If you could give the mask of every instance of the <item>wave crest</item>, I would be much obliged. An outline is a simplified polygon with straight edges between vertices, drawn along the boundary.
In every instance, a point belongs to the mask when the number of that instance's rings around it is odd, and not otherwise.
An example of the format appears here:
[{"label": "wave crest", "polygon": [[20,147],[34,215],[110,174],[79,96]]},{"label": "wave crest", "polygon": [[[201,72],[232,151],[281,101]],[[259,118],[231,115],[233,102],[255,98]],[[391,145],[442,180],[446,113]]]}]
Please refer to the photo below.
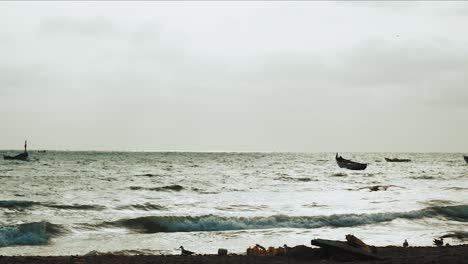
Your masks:
[{"label": "wave crest", "polygon": [[180,185],[174,184],[175,185],[171,185],[159,187],[153,187],[151,188],[139,186],[130,186],[129,189],[134,190],[139,190],[158,191],[181,191],[185,189],[184,187]]},{"label": "wave crest", "polygon": [[142,210],[146,211],[157,210],[166,210],[167,208],[167,207],[160,205],[148,203],[143,203],[145,204],[134,204],[117,207],[117,209],[122,210],[120,209],[135,210]]},{"label": "wave crest", "polygon": [[464,231],[454,231],[456,232],[449,233],[442,236],[440,237],[443,238],[452,238],[457,239],[461,241],[468,241],[468,232]]},{"label": "wave crest", "polygon": [[51,237],[57,236],[66,232],[64,228],[59,225],[52,224],[47,222],[32,222],[34,223],[29,223],[7,226],[0,227],[0,247],[19,245],[35,245],[46,244]]},{"label": "wave crest", "polygon": [[34,202],[25,200],[1,200],[0,203],[0,208],[17,209],[21,209],[31,207],[38,203]]},{"label": "wave crest", "polygon": [[213,215],[195,216],[151,216],[120,220],[106,224],[127,228],[142,233],[175,232],[210,231],[245,230],[252,229],[293,228],[346,227],[350,227],[391,221],[399,218],[406,219],[419,219],[429,217],[444,217],[448,219],[459,221],[468,221],[468,205],[462,205],[458,206],[436,207],[429,207],[421,210],[406,212],[398,212],[367,214],[349,214],[322,216],[295,216],[277,215],[265,217],[225,217]]},{"label": "wave crest", "polygon": [[318,180],[306,177],[296,177],[282,176],[278,178],[277,179],[277,180],[286,181],[299,182],[303,182],[316,181]]},{"label": "wave crest", "polygon": [[98,211],[106,209],[106,207],[101,205],[85,204],[73,204],[69,205],[55,204],[41,204],[44,206],[57,209],[68,210],[96,210]]},{"label": "wave crest", "polygon": [[28,208],[35,206],[41,206],[58,209],[71,210],[102,210],[106,208],[105,206],[88,204],[75,204],[67,205],[51,203],[44,203],[25,200],[0,200],[0,208],[12,209],[16,210],[20,210]]}]

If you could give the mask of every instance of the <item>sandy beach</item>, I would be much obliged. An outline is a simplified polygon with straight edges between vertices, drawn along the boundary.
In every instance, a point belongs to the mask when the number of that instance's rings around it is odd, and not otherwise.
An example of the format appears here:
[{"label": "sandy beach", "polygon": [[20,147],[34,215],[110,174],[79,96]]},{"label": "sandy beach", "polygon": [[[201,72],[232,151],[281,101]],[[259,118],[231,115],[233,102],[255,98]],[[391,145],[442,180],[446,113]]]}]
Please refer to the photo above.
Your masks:
[{"label": "sandy beach", "polygon": [[[183,256],[177,255],[142,255],[132,256],[105,254],[104,255],[82,256],[48,256],[44,257],[24,256],[0,256],[0,263],[10,264],[17,263],[92,263],[111,264],[132,263],[140,264],[147,263],[176,263],[180,264],[201,263],[230,263],[234,264],[243,263],[254,263],[259,264],[264,263],[275,264],[286,263],[290,264],[297,263],[336,263],[340,262],[332,259],[297,259],[286,257],[251,256],[241,255],[230,255],[226,256],[208,255]],[[457,245],[459,246],[437,247],[412,247],[406,248],[391,246],[378,248],[378,255],[384,258],[384,260],[370,260],[350,261],[345,263],[375,263],[384,264],[413,263],[426,264],[433,263],[456,264],[467,263],[468,255],[468,245]]]}]

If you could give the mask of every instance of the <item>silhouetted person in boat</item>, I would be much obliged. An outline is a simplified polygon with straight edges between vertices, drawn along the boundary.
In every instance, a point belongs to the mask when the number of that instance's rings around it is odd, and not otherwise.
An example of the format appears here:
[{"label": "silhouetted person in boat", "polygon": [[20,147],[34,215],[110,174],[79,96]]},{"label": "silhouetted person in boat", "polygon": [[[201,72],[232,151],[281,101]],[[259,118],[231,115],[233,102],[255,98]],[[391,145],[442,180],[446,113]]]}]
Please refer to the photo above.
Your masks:
[{"label": "silhouetted person in boat", "polygon": [[27,140],[25,140],[24,149],[24,153],[20,154],[23,158],[27,158],[28,157],[27,148]]},{"label": "silhouetted person in boat", "polygon": [[24,152],[19,154],[15,156],[9,156],[3,155],[4,159],[7,160],[24,160],[24,161],[28,159],[27,146],[27,139],[25,142],[24,148]]},{"label": "silhouetted person in boat", "polygon": [[16,156],[17,157],[21,159],[26,159],[28,158],[27,147],[27,140],[25,140],[24,149],[24,153],[22,153]]}]

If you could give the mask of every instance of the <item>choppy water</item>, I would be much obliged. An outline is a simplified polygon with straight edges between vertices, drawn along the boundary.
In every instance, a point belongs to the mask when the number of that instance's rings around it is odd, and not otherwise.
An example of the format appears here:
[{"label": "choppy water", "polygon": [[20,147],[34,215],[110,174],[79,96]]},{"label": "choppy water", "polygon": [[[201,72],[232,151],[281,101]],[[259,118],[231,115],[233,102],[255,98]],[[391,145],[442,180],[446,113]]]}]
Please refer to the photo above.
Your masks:
[{"label": "choppy water", "polygon": [[[468,167],[461,154],[359,153],[341,153],[344,157],[369,163],[366,171],[351,171],[338,168],[334,160],[334,153],[306,154],[284,153],[126,153],[104,152],[30,152],[31,162],[0,160],[0,255],[56,255],[85,254],[93,250],[103,252],[168,254],[177,253],[180,245],[199,253],[215,253],[220,246],[234,252],[244,252],[247,247],[256,243],[270,246],[308,244],[312,238],[344,239],[345,234],[352,233],[371,245],[399,245],[406,239],[413,245],[430,245],[434,237],[446,235],[447,242],[454,244],[468,242]],[[401,157],[413,159],[412,163],[386,163],[383,157]],[[372,192],[364,188],[372,185],[392,185],[385,191]]]}]

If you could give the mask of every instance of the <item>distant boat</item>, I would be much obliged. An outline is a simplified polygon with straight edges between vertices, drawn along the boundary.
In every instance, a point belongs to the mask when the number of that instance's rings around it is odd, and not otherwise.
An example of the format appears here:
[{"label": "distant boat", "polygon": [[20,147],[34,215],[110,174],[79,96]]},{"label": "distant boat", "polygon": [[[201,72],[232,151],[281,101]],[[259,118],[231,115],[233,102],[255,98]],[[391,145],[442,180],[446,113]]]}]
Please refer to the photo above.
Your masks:
[{"label": "distant boat", "polygon": [[3,156],[5,160],[18,160],[27,161],[28,159],[27,145],[27,141],[25,141],[24,148],[24,152],[14,156],[10,156],[4,155]]},{"label": "distant boat", "polygon": [[384,159],[388,162],[411,162],[411,160],[410,159],[406,159],[392,158],[386,158]]},{"label": "distant boat", "polygon": [[22,153],[21,153],[15,156],[11,156],[3,155],[4,159],[7,160],[22,160],[24,161],[28,159],[28,153],[26,152]]},{"label": "distant boat", "polygon": [[464,156],[465,161],[468,163],[468,156]]},{"label": "distant boat", "polygon": [[338,155],[338,153],[336,153],[336,157],[335,158],[337,163],[340,168],[345,168],[351,170],[364,170],[367,168],[367,164],[355,162],[350,160],[345,159]]}]

